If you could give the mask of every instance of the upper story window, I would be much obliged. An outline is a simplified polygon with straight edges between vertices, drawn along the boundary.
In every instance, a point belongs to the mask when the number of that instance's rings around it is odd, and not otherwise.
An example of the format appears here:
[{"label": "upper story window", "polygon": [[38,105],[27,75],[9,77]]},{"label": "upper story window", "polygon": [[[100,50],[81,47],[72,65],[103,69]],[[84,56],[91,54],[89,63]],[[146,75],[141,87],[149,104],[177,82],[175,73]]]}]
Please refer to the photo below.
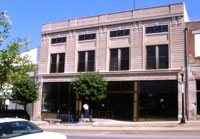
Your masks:
[{"label": "upper story window", "polygon": [[96,34],[94,33],[90,34],[79,35],[79,41],[87,40],[96,39]]},{"label": "upper story window", "polygon": [[110,49],[110,71],[125,70],[129,70],[129,48],[122,48],[118,49]]},{"label": "upper story window", "polygon": [[114,31],[110,31],[110,37],[114,37],[125,36],[129,36],[130,34],[130,30],[128,29],[124,30],[120,30]]},{"label": "upper story window", "polygon": [[162,25],[160,26],[146,27],[146,34],[155,33],[164,32],[168,32],[168,25]]},{"label": "upper story window", "polygon": [[147,69],[167,69],[168,67],[168,45],[161,45],[157,46],[148,46],[146,47],[147,51],[147,55],[146,66]]},{"label": "upper story window", "polygon": [[95,59],[95,51],[83,51],[79,52],[78,67],[78,72],[93,71],[94,71]]},{"label": "upper story window", "polygon": [[66,42],[66,37],[61,37],[59,38],[52,38],[51,40],[51,44],[62,43]]},{"label": "upper story window", "polygon": [[195,41],[195,57],[200,57],[200,34],[196,34],[194,35]]},{"label": "upper story window", "polygon": [[50,73],[60,73],[64,72],[65,58],[65,53],[61,53],[59,54],[51,54],[51,58],[50,69]]}]

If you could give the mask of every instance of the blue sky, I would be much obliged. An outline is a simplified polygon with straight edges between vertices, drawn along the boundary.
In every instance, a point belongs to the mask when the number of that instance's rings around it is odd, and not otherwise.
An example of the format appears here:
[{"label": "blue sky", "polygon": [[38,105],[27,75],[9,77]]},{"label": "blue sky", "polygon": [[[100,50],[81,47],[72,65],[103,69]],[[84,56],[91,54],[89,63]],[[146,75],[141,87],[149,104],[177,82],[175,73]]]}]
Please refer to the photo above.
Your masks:
[{"label": "blue sky", "polygon": [[[0,0],[0,12],[7,10],[7,14],[8,14],[12,22],[12,26],[10,36],[7,40],[12,40],[18,37],[22,38],[29,37],[31,38],[30,48],[40,47],[41,30],[42,24],[51,22],[55,22],[65,20],[96,15],[107,13],[117,12],[121,11],[132,10],[134,6],[133,0]],[[190,21],[195,20],[200,20],[200,13],[199,9],[200,1],[198,0],[135,0],[135,9],[164,5],[183,2],[186,4],[186,7]]]}]

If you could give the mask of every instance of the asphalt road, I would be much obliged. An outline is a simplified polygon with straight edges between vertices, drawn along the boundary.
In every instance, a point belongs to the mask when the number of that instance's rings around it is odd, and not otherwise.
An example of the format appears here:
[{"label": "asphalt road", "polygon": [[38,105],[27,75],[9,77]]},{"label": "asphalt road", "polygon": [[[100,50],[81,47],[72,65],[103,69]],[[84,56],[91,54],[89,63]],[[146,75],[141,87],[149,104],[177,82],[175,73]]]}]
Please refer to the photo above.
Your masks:
[{"label": "asphalt road", "polygon": [[63,130],[59,131],[53,130],[56,132],[62,133],[66,135],[68,138],[69,139],[200,139],[200,132],[163,132],[117,132],[107,131],[109,132],[103,131],[65,131]]}]

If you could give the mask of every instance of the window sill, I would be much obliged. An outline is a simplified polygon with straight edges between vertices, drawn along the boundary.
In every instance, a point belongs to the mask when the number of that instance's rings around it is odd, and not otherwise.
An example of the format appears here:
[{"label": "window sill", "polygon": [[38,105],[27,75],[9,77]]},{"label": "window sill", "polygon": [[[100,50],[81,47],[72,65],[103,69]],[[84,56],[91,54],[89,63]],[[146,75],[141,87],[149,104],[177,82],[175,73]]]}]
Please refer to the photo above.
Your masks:
[{"label": "window sill", "polygon": [[145,32],[146,37],[147,36],[160,35],[170,34],[168,33],[170,32],[159,32],[157,33],[152,33],[146,34]]},{"label": "window sill", "polygon": [[78,41],[79,43],[92,42],[94,41],[95,43],[96,39],[91,39],[89,40],[84,40]]},{"label": "window sill", "polygon": [[66,44],[66,42],[64,43],[59,43],[51,44],[52,48],[53,47]]},{"label": "window sill", "polygon": [[130,38],[130,35],[126,36],[120,36],[114,37],[110,37],[110,40],[112,40],[124,38]]}]

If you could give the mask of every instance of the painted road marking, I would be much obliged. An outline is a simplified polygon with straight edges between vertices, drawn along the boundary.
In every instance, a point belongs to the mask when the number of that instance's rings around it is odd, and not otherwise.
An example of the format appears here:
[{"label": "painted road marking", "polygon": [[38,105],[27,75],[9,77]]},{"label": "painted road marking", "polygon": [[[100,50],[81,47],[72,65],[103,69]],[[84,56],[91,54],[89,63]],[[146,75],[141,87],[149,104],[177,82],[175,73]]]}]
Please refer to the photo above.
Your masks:
[{"label": "painted road marking", "polygon": [[98,136],[109,134],[111,132],[105,132],[101,133],[95,135]]}]

